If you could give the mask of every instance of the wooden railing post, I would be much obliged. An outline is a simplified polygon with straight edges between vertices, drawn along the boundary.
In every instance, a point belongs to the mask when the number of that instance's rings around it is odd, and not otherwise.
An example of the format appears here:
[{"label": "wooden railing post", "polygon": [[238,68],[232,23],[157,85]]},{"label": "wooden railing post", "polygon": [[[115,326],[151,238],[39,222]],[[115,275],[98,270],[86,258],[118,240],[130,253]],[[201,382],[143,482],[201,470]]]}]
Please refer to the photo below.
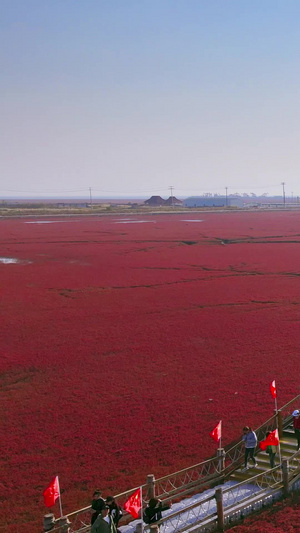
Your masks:
[{"label": "wooden railing post", "polygon": [[225,452],[224,448],[219,448],[217,449],[218,465],[218,472],[222,472],[225,468]]},{"label": "wooden railing post", "polygon": [[283,420],[282,411],[280,410],[278,410],[276,414],[277,414],[277,418],[278,428],[279,439],[282,439],[283,435]]},{"label": "wooden railing post", "polygon": [[215,496],[215,497],[217,505],[217,519],[218,531],[224,532],[224,517],[223,498],[223,493],[222,488],[216,489]]},{"label": "wooden railing post", "polygon": [[71,524],[71,523],[66,516],[62,516],[64,517],[60,517],[59,521],[60,533],[69,533],[70,531],[69,525]]},{"label": "wooden railing post", "polygon": [[146,483],[147,485],[147,495],[148,499],[155,498],[155,477],[153,474],[149,474],[147,477]]},{"label": "wooden railing post", "polygon": [[43,529],[44,533],[45,533],[52,530],[54,528],[55,524],[55,517],[53,513],[49,513],[45,515],[44,514]]},{"label": "wooden railing post", "polygon": [[289,469],[289,464],[288,460],[284,459],[282,462],[283,483],[283,487],[284,497],[287,497],[289,494],[289,481],[288,477]]}]

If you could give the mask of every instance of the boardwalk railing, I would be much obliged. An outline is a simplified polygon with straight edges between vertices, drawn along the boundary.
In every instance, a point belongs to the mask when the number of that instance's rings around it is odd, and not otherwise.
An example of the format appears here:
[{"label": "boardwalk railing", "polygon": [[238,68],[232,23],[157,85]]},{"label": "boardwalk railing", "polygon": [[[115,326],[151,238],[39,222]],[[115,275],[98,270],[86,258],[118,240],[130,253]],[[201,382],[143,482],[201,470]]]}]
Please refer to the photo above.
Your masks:
[{"label": "boardwalk railing", "polygon": [[219,457],[213,457],[213,458],[193,466],[158,479],[155,482],[155,497],[167,501],[174,498],[179,499],[202,487],[219,478],[222,474],[221,462]]},{"label": "boardwalk railing", "polygon": [[[238,441],[234,445],[230,445],[218,451],[219,455],[205,461],[182,470],[155,480],[153,475],[148,476],[147,483],[142,486],[144,504],[153,496],[165,501],[178,499],[179,500],[188,495],[199,493],[210,486],[220,483],[234,470],[242,464],[244,457],[244,441]],[[44,531],[59,532],[68,531],[68,533],[82,533],[90,530],[91,507],[89,506],[67,514],[62,521],[53,519],[49,526],[44,526]],[[255,430],[259,441],[263,440],[267,431],[273,431],[278,425],[280,437],[284,428],[290,424],[292,418],[291,413],[294,409],[300,406],[300,394],[284,406],[260,427]],[[187,509],[172,514],[173,526],[177,528],[181,527],[182,518],[183,514],[186,526],[193,519],[193,523],[204,516],[204,507],[208,509],[208,513],[212,513],[216,506],[215,496],[200,503],[201,510],[199,510],[199,503],[191,505],[188,512],[191,516],[185,516]],[[138,487],[114,496],[121,508],[127,499],[136,491]],[[300,453],[298,452],[292,456],[290,466],[292,472],[299,471],[300,477]],[[264,485],[270,477],[270,470],[251,478]],[[280,482],[277,477],[281,475],[281,471],[278,467],[272,470],[271,478],[275,484]],[[168,517],[162,521],[162,525],[172,517]],[[184,531],[184,529],[174,529],[174,531]],[[276,478],[276,483],[274,476],[277,471]],[[125,515],[125,520],[130,517]]]},{"label": "boardwalk railing", "polygon": [[[228,488],[221,490],[224,510],[224,514],[228,514],[233,509],[236,511],[243,508],[250,497],[258,499],[269,489],[277,488],[283,483],[281,467],[277,467],[254,476],[242,482],[235,484]],[[163,533],[170,530],[175,533],[183,532],[191,527],[202,524],[205,526],[209,521],[213,521],[217,522],[217,514],[218,516],[216,490],[212,495],[185,507],[181,510],[171,514],[160,521],[160,532]],[[150,531],[150,526],[145,526],[144,531]]]},{"label": "boardwalk railing", "polygon": [[[281,439],[283,430],[289,425],[292,419],[291,412],[297,407],[299,407],[300,401],[300,395],[297,395],[295,398],[282,407],[282,408],[263,424],[255,430],[258,440],[259,441],[263,440],[268,431],[273,431],[278,425],[279,431],[279,436]],[[242,440],[237,442],[237,443],[230,447],[225,447],[225,474],[227,474],[242,464],[244,457],[244,444]]]},{"label": "boardwalk railing", "polygon": [[[258,508],[262,507],[265,500],[270,500],[271,495],[271,491],[277,490],[277,499],[284,490],[284,470],[279,464],[278,466],[251,477],[246,480],[223,489],[217,489],[214,493],[209,496],[184,507],[184,508],[164,518],[159,522],[161,533],[165,533],[170,530],[174,533],[181,533],[187,530],[191,527],[199,526],[199,531],[203,528],[207,527],[209,522],[214,522],[217,528],[218,520],[217,492],[221,491],[222,497],[223,517],[223,522],[229,522],[232,514],[237,515],[239,519],[243,517],[243,512],[252,499],[252,507],[258,504]],[[288,492],[290,491],[297,480],[300,479],[300,449],[286,462],[287,467],[287,471],[286,481],[288,485]],[[151,526],[145,526],[144,530],[149,531]]]},{"label": "boardwalk railing", "polygon": [[[64,516],[63,524],[68,524],[68,529],[65,530],[69,533],[82,533],[86,531],[90,531],[91,519],[91,507],[90,505],[81,509],[68,514]],[[115,497],[119,504],[122,508],[126,500],[140,487],[136,487],[122,493],[116,495]],[[54,523],[52,528],[47,530],[52,532],[50,533],[65,531],[61,528],[66,527],[61,525],[61,520],[57,519]],[[148,499],[148,484],[141,485],[142,493],[147,499],[143,497],[144,506],[146,506],[146,502]]]}]

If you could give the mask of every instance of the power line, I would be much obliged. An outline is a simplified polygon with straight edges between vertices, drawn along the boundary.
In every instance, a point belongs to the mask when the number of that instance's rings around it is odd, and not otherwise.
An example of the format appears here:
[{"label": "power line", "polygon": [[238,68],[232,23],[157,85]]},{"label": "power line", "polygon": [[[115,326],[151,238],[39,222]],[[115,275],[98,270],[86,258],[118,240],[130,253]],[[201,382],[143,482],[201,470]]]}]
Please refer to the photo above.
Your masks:
[{"label": "power line", "polygon": [[[24,190],[10,189],[0,189],[0,193],[23,194],[48,194],[59,195],[71,193],[84,193],[91,198],[91,192],[99,194],[135,195],[141,194],[144,195],[154,193],[165,193],[169,190],[171,190],[171,197],[173,197],[173,189],[176,187],[172,186],[149,188],[136,188],[129,190],[122,191],[119,189],[102,189],[95,187],[91,187],[68,189],[40,189],[36,190],[28,189]],[[281,184],[263,185],[249,185],[245,186],[237,185],[228,185],[224,188],[229,192],[233,190],[239,191],[246,190],[260,190],[264,189],[267,190],[282,186],[282,181]],[[220,191],[224,190],[223,186],[205,188],[205,187],[182,188],[178,186],[175,188],[182,194],[192,192],[196,195],[198,193]]]},{"label": "power line", "polygon": [[51,189],[35,190],[29,189],[24,190],[6,189],[0,189],[1,192],[5,192],[22,193],[28,194],[29,193],[37,194],[37,193],[41,194],[46,192],[56,194],[54,193],[82,192],[87,191],[87,188],[83,188],[81,189],[67,189],[63,190]]}]

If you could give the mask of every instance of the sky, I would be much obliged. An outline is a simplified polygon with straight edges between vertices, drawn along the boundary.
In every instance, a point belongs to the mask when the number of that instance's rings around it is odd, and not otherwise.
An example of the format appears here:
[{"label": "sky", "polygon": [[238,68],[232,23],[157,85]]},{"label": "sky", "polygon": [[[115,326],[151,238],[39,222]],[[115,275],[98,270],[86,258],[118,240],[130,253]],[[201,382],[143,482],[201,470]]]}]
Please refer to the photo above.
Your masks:
[{"label": "sky", "polygon": [[148,197],[152,195],[184,197],[209,193],[225,194],[226,186],[229,193],[282,195],[284,186],[287,197],[300,196],[300,31],[300,2],[296,0],[0,0],[0,197],[90,197]]}]

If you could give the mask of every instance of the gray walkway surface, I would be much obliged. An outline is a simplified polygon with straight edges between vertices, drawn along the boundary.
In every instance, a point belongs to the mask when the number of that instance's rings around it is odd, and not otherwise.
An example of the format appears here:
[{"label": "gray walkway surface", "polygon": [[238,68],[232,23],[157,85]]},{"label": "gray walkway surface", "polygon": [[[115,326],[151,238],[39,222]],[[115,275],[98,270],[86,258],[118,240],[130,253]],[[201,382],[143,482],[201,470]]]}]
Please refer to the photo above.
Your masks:
[{"label": "gray walkway surface", "polygon": [[[205,519],[209,510],[209,515],[216,513],[216,501],[201,504],[202,501],[214,496],[216,488],[222,488],[223,491],[238,484],[233,481],[228,481],[226,483],[197,495],[185,499],[180,502],[173,504],[171,509],[163,513],[163,518],[170,516],[170,521],[165,522],[161,527],[161,533],[174,533],[174,524],[172,521],[171,516],[175,513],[195,504],[199,503],[199,509],[196,505],[195,513],[183,512],[176,521],[176,528],[185,527],[189,525],[192,526],[194,522],[199,520],[199,518]],[[254,495],[261,491],[258,487],[250,484],[246,484],[236,490],[232,489],[229,493],[224,493],[224,511],[228,506],[236,504],[241,501]],[[122,526],[119,528],[122,533],[134,533],[137,525],[141,520],[135,520],[126,526]]]}]

